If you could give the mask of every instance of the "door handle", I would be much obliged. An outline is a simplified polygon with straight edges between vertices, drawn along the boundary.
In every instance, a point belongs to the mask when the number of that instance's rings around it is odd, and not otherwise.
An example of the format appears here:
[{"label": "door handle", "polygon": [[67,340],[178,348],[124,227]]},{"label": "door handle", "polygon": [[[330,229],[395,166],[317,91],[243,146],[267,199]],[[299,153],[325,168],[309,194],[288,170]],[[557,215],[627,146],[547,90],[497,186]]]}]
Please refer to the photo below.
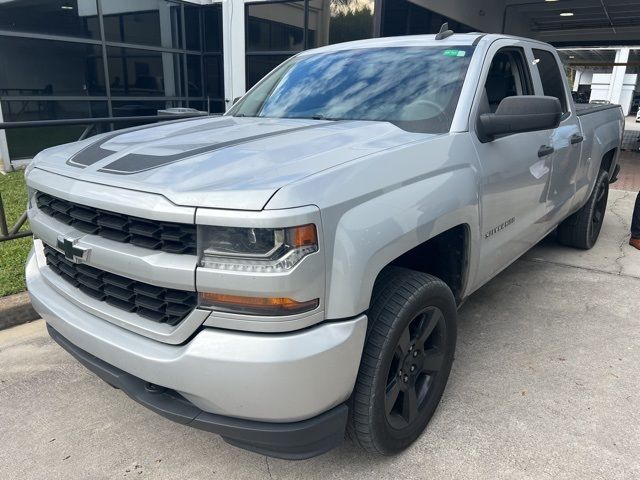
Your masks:
[{"label": "door handle", "polygon": [[555,151],[554,147],[546,145],[543,145],[539,148],[538,153],[538,157],[544,157],[550,155]]},{"label": "door handle", "polygon": [[575,134],[570,137],[570,142],[572,145],[580,143],[584,140],[584,137],[582,135],[578,134]]}]

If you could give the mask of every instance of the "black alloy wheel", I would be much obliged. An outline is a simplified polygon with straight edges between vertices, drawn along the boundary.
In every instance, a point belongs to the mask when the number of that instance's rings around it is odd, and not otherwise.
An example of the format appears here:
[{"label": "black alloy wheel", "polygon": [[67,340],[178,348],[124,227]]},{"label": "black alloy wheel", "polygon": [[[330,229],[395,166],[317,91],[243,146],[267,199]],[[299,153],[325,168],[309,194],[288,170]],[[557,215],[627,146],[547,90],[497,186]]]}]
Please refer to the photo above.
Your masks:
[{"label": "black alloy wheel", "polygon": [[589,232],[589,238],[591,246],[595,244],[599,236],[602,227],[607,205],[608,197],[608,182],[600,182],[596,187],[596,194]]},{"label": "black alloy wheel", "polygon": [[424,410],[431,388],[442,369],[444,362],[444,355],[446,326],[442,311],[436,307],[428,307],[409,323],[403,332],[396,347],[387,378],[385,401],[385,411],[389,424],[397,429],[405,428],[414,422]]}]

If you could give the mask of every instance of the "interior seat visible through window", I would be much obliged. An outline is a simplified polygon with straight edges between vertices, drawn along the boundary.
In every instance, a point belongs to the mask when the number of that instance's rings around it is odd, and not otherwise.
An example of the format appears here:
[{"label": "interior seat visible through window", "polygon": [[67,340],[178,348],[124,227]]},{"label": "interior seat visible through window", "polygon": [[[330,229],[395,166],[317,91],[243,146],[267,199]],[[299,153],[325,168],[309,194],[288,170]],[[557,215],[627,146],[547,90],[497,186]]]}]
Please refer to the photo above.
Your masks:
[{"label": "interior seat visible through window", "polygon": [[494,113],[503,99],[510,96],[525,95],[529,95],[533,94],[532,84],[524,58],[524,52],[518,48],[511,48],[501,50],[495,55],[491,63],[481,101],[479,114],[488,113]]}]

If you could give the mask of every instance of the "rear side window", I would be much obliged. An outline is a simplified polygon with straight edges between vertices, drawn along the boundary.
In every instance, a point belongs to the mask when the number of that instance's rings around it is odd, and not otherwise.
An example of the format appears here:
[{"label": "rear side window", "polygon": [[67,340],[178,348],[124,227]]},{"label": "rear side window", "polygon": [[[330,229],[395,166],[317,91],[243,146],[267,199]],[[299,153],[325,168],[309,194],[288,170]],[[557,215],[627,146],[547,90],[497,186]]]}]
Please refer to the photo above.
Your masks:
[{"label": "rear side window", "polygon": [[543,88],[544,95],[558,98],[562,106],[563,113],[568,111],[564,87],[564,80],[559,68],[557,61],[551,52],[545,50],[533,49],[534,56],[538,61],[537,65]]}]

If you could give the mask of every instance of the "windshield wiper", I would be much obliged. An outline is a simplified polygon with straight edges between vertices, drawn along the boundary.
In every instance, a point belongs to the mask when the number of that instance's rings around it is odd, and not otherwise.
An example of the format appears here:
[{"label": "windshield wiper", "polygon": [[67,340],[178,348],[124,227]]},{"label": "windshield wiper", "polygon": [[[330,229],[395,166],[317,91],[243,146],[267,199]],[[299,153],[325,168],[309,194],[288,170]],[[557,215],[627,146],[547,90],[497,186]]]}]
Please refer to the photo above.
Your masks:
[{"label": "windshield wiper", "polygon": [[315,114],[310,117],[310,118],[315,120],[319,120],[336,121],[341,120],[337,118],[328,117],[322,114]]}]

